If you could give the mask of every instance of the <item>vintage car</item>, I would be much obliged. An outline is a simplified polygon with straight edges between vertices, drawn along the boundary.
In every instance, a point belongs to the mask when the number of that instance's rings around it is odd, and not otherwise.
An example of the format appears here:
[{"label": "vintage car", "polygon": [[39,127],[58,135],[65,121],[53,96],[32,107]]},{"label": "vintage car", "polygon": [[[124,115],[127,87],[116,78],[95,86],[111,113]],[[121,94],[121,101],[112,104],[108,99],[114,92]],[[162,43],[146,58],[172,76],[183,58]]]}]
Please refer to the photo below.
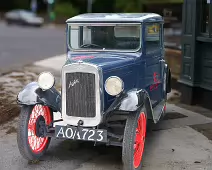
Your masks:
[{"label": "vintage car", "polygon": [[124,170],[136,170],[141,168],[144,149],[147,126],[147,122],[153,123],[157,123],[165,116],[167,95],[171,90],[170,81],[171,73],[164,59],[163,28],[163,20],[160,15],[151,13],[129,13],[113,14],[101,13],[97,14],[93,13],[91,14],[82,14],[68,19],[66,32],[67,36],[67,61],[61,69],[61,92],[57,91],[54,86],[55,80],[53,75],[49,72],[44,72],[39,75],[37,82],[30,83],[18,94],[17,101],[21,106],[20,121],[17,138],[19,149],[22,156],[28,160],[36,160],[43,156],[48,147],[51,137],[74,140],[77,141],[93,141],[94,145],[98,144],[122,147],[122,157]]}]

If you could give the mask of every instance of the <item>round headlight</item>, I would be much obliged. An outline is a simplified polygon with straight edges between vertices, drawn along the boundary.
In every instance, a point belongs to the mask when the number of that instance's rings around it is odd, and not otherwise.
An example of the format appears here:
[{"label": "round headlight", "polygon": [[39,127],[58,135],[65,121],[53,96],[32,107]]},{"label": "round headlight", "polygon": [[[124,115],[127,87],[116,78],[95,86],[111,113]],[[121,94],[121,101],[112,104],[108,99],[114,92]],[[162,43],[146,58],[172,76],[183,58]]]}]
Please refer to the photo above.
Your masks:
[{"label": "round headlight", "polygon": [[55,80],[53,75],[49,72],[44,72],[40,74],[38,78],[38,83],[39,87],[43,90],[47,90],[53,87],[54,85]]},{"label": "round headlight", "polygon": [[112,96],[115,96],[119,94],[123,91],[124,87],[124,83],[123,83],[122,79],[119,79],[121,78],[114,76],[112,76],[108,78],[105,83],[105,89],[108,94]]}]

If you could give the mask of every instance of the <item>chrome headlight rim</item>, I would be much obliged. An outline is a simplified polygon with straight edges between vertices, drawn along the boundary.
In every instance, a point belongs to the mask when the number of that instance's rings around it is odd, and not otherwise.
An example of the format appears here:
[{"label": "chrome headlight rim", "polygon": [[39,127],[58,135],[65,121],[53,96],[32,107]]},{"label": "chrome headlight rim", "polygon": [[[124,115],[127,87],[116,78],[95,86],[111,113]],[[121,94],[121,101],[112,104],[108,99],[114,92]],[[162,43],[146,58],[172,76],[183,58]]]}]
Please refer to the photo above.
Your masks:
[{"label": "chrome headlight rim", "polygon": [[[54,75],[50,72],[46,71],[42,72],[41,72],[38,77],[37,82],[38,82],[38,86],[44,91],[51,89],[55,84],[55,79]],[[46,87],[44,87],[40,79],[43,78],[41,77],[46,75],[49,76],[52,78],[52,82]]]},{"label": "chrome headlight rim", "polygon": [[[111,76],[107,78],[104,84],[105,91],[110,95],[112,96],[116,96],[120,94],[124,91],[124,83],[122,79],[120,77],[116,76]],[[112,78],[118,79],[121,83],[122,87],[122,88],[120,92],[115,94],[111,94],[107,89],[107,82]]]}]

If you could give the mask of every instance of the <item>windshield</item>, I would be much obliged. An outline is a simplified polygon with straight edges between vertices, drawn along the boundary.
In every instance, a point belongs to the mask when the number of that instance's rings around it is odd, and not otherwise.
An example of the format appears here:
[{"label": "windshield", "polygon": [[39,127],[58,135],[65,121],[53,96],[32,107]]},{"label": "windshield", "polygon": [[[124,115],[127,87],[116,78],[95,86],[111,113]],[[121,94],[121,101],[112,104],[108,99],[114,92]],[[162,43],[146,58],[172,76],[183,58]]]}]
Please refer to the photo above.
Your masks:
[{"label": "windshield", "polygon": [[141,25],[127,25],[122,24],[104,25],[76,25],[74,24],[69,26],[69,43],[70,47],[74,50],[114,50],[118,51],[122,50],[133,51],[140,49],[141,45]]}]

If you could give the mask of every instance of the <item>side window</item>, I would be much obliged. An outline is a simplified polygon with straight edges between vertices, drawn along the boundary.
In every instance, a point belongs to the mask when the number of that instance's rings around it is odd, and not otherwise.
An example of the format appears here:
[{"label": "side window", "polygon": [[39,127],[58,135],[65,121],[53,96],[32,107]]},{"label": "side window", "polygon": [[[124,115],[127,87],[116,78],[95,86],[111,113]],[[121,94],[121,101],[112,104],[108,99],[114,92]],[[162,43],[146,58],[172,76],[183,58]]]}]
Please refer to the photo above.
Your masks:
[{"label": "side window", "polygon": [[204,33],[209,34],[209,23],[210,25],[212,21],[210,17],[210,11],[209,7],[210,9],[210,4],[208,4],[206,0],[203,0],[202,3],[202,9],[201,16],[202,14],[201,18],[202,16],[201,24],[202,28],[201,29],[201,33]]},{"label": "side window", "polygon": [[70,35],[69,40],[72,48],[77,49],[75,48],[79,48],[79,42],[80,44],[79,37],[79,32],[80,30],[78,26],[71,26],[69,27]]},{"label": "side window", "polygon": [[89,27],[83,26],[79,26],[73,25],[69,27],[70,31],[70,36],[69,40],[72,47],[72,48],[76,49],[81,48],[79,47],[83,44],[90,44],[91,42],[91,29],[87,28]]},{"label": "side window", "polygon": [[[91,44],[92,43],[91,40],[91,29],[87,27],[84,26],[83,29],[83,44]],[[82,44],[81,43],[81,45],[82,45]]]},{"label": "side window", "polygon": [[160,23],[147,23],[145,29],[145,36],[146,52],[148,53],[152,52],[161,48],[161,27]]}]

